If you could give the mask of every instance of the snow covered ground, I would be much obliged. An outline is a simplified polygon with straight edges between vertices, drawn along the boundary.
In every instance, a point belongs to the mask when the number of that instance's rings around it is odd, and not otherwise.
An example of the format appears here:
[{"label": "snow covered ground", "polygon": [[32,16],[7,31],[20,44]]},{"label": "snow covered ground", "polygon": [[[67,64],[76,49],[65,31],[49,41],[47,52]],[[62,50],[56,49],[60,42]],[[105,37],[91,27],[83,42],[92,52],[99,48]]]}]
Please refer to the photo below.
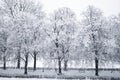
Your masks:
[{"label": "snow covered ground", "polygon": [[[27,78],[26,79],[25,78],[23,79],[23,78],[0,78],[0,80],[48,80],[48,79],[28,79]],[[50,80],[50,79],[49,80]]]},{"label": "snow covered ground", "polygon": [[[0,69],[0,76],[1,76],[0,80],[59,80],[59,79],[61,80],[66,80],[64,79],[70,80],[68,79],[76,80],[78,79],[79,80],[78,78],[80,78],[80,80],[93,80],[93,79],[89,79],[92,78],[97,78],[97,79],[98,80],[103,80],[105,79],[100,79],[102,78],[106,78],[105,80],[108,80],[106,79],[111,80],[111,78],[117,78],[117,80],[120,80],[120,71],[106,71],[108,70],[104,71],[99,71],[99,77],[96,77],[95,75],[95,71],[93,70],[81,70],[83,71],[78,70],[74,70],[62,71],[62,75],[57,75],[57,73],[54,69],[48,70],[44,70],[44,73],[42,69],[36,70],[37,71],[29,70],[28,69],[28,74],[26,75],[24,75],[24,70],[22,69],[8,69],[6,70]],[[7,77],[5,76],[9,77],[13,77],[11,78],[1,78],[3,77]],[[60,78],[58,79],[54,79],[56,78]],[[48,79],[49,77],[51,79]],[[61,77],[63,79],[60,79]],[[45,79],[46,77],[47,79]],[[75,77],[76,79],[74,79]],[[25,78],[22,78],[23,77]],[[96,79],[94,79],[95,80],[96,80]]]},{"label": "snow covered ground", "polygon": [[0,80],[59,80],[57,79],[36,79],[38,78],[34,79],[36,78],[32,79],[23,78],[25,79],[21,78],[0,78]]},{"label": "snow covered ground", "polygon": [[[33,79],[28,78],[30,79],[24,78],[25,79],[21,78],[0,78],[0,80],[66,80],[64,79],[38,79],[36,78],[37,79],[33,78],[35,79],[31,78]],[[72,80],[81,80],[79,79],[69,79]],[[84,80],[89,80],[87,79],[86,79]],[[69,80],[68,78],[67,80]]]},{"label": "snow covered ground", "polygon": [[[67,71],[62,71],[63,74],[61,75],[66,76],[94,76],[95,75],[95,71],[93,70],[87,70],[89,71],[85,70],[80,71],[82,70],[69,70]],[[28,75],[41,75],[45,76],[43,75],[53,76],[57,76],[57,72],[53,69],[49,70],[44,70],[44,73],[42,69],[40,69],[35,71],[31,70],[28,70]],[[0,75],[24,75],[24,70],[22,69],[8,69],[6,70],[0,69]],[[99,71],[99,76],[103,76],[114,77],[120,77],[120,71],[112,71],[108,70],[110,71]]]}]

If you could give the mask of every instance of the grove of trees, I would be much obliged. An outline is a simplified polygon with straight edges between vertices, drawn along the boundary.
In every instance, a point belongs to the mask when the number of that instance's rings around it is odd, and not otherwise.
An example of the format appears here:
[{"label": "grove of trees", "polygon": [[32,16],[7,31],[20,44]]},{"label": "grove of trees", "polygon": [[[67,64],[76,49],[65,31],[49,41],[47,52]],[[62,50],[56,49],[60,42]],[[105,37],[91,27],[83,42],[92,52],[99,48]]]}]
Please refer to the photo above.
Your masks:
[{"label": "grove of trees", "polygon": [[55,64],[57,64],[58,70],[58,74],[62,74],[62,70],[63,70],[67,71],[68,67],[70,61],[73,61],[79,64],[80,64],[85,61],[89,63],[93,62],[95,70],[95,75],[97,76],[100,74],[98,73],[100,62],[105,61],[114,61],[119,63],[120,61],[120,14],[114,16],[106,17],[104,16],[103,12],[99,9],[93,6],[88,6],[88,7],[85,11],[81,12],[82,14],[78,16],[82,16],[81,20],[79,20],[76,16],[75,12],[70,9],[71,8],[63,7],[56,10],[51,14],[47,16],[43,9],[42,5],[34,3],[32,0],[0,0],[0,54],[0,63],[1,61],[4,71],[7,67],[7,62],[11,61],[16,63],[15,67],[19,69],[21,68],[21,63],[24,63],[24,74],[27,74],[28,64],[32,59],[34,63],[33,66],[33,71],[37,70],[37,61],[38,59],[42,59],[48,61],[55,61]]}]

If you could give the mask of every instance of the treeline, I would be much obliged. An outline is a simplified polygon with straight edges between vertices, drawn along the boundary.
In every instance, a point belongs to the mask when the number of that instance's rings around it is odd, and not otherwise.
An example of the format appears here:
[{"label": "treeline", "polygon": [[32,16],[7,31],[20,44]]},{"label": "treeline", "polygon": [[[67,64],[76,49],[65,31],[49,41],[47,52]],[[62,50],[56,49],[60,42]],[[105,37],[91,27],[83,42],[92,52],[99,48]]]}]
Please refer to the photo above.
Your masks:
[{"label": "treeline", "polygon": [[37,59],[43,59],[49,62],[53,61],[54,63],[58,65],[58,74],[62,74],[62,65],[60,64],[64,64],[63,68],[67,71],[68,63],[71,60],[81,63],[80,60],[84,61],[89,62],[95,61],[95,75],[98,76],[99,62],[105,61],[118,62],[120,61],[120,15],[115,16],[107,17],[104,16],[102,11],[99,9],[92,6],[88,6],[88,7],[85,11],[84,10],[80,16],[82,16],[81,20],[76,19],[76,14],[69,8],[64,7],[56,10],[51,14],[47,16],[46,17],[46,13],[42,10],[42,8],[41,4],[37,4],[35,3],[31,0],[1,0],[0,9],[0,60],[3,64],[3,68],[5,71],[7,62],[10,61],[17,62],[17,67],[19,70],[21,66],[21,62],[24,62],[24,74],[27,74],[28,64],[32,57],[34,61],[33,70],[36,70]]}]

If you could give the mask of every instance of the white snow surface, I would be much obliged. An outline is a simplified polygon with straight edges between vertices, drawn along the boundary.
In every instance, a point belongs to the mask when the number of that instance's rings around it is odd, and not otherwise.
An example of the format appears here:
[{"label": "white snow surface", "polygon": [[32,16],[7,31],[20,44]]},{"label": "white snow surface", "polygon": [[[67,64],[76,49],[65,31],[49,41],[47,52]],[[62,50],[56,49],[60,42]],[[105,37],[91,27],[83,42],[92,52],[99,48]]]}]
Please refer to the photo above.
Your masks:
[{"label": "white snow surface", "polygon": [[28,78],[30,79],[26,78],[0,78],[0,80],[59,80],[57,79],[40,79],[34,78],[32,79]]},{"label": "white snow surface", "polygon": [[[95,71],[93,70],[94,71],[88,70],[89,71],[84,70],[80,71],[81,70],[69,70],[67,71],[62,71],[62,76],[67,77],[72,77],[81,76],[90,77],[88,76],[93,77],[95,76]],[[31,75],[29,76],[33,75],[37,75],[48,76],[58,76],[56,71],[53,69],[51,70],[44,70],[44,72],[41,70],[32,71],[34,70],[28,70],[28,76]],[[15,75],[19,75],[17,76],[21,75],[22,76],[23,75],[24,77],[24,70],[22,69],[8,69],[6,70],[0,69],[0,75],[12,75],[10,76]],[[99,76],[104,77],[116,77],[116,78],[120,77],[120,71],[99,71]]]}]

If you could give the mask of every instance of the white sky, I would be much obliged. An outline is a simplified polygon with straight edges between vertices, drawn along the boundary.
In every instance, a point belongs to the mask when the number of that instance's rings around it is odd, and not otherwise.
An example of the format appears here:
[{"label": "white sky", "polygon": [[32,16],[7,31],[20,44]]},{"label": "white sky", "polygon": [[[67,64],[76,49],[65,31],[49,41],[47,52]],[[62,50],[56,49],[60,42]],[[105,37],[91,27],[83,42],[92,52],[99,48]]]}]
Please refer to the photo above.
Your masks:
[{"label": "white sky", "polygon": [[119,13],[120,13],[120,0],[36,0],[42,3],[43,4],[43,8],[46,12],[47,13],[51,13],[58,8],[64,7],[68,7],[72,9],[77,15],[77,16],[81,15],[79,14],[86,9],[88,5],[92,5],[96,7],[101,9],[104,13],[105,16],[116,15]]}]

